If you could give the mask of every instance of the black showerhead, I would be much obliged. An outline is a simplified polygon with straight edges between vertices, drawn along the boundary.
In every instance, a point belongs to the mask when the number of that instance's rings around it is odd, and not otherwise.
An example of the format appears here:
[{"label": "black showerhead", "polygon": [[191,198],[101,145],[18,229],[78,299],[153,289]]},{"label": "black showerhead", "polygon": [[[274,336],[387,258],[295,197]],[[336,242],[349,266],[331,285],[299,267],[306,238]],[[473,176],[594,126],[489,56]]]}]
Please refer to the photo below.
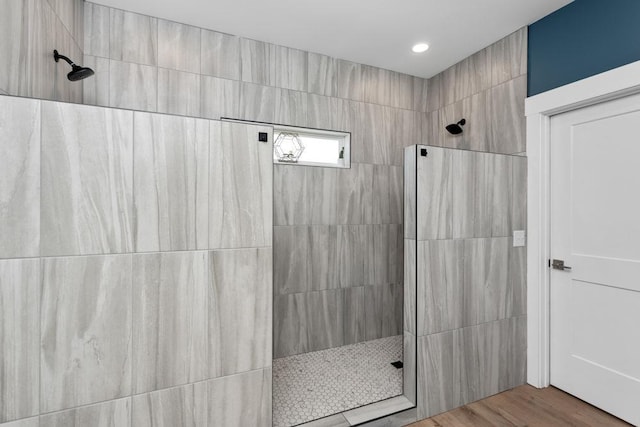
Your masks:
[{"label": "black showerhead", "polygon": [[54,50],[54,58],[57,63],[61,58],[68,63],[72,67],[72,71],[68,72],[67,78],[71,81],[78,81],[89,77],[94,75],[94,71],[90,68],[84,67],[77,65],[67,57],[59,54],[57,50]]},{"label": "black showerhead", "polygon": [[466,123],[466,121],[464,118],[455,124],[450,124],[446,126],[446,129],[450,134],[455,135],[461,134],[463,131],[462,125],[463,127]]}]

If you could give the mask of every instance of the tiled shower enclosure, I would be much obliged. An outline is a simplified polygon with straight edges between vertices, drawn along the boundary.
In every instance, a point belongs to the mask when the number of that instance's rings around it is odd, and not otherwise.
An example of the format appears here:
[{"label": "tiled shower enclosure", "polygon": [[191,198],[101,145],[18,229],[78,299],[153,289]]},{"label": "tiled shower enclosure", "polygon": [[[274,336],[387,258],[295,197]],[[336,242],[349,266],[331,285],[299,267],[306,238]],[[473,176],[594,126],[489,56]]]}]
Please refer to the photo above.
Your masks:
[{"label": "tiled shower enclosure", "polygon": [[1,96],[0,101],[0,168],[3,172],[2,200],[9,201],[2,209],[0,252],[0,306],[2,313],[2,385],[0,399],[0,423],[22,418],[20,426],[112,425],[116,426],[179,425],[185,420],[194,425],[237,425],[266,426],[271,424],[272,299],[272,144],[258,142],[258,132],[270,133],[272,128]]}]

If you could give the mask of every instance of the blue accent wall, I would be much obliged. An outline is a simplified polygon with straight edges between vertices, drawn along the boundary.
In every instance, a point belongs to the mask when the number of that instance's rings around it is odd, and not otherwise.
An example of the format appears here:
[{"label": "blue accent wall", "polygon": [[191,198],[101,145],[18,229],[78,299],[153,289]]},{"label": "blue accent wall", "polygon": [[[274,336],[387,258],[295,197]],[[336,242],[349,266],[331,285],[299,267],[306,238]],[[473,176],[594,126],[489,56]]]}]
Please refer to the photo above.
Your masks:
[{"label": "blue accent wall", "polygon": [[640,60],[640,0],[575,0],[575,1],[529,26],[528,45],[528,96],[534,95]]}]

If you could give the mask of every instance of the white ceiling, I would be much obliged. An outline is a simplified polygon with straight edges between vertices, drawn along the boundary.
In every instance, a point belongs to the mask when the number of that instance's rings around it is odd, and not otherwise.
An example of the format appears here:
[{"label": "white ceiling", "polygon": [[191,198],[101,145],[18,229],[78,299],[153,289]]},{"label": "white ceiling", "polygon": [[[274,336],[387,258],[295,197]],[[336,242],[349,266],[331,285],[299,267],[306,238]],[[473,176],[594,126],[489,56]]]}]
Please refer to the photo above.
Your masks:
[{"label": "white ceiling", "polygon": [[[298,0],[90,0],[109,6],[285,46],[292,47],[427,78],[432,76],[520,28],[532,23],[573,0],[324,0],[320,1]],[[413,54],[410,47],[417,42],[427,42],[431,47],[425,54]]]}]

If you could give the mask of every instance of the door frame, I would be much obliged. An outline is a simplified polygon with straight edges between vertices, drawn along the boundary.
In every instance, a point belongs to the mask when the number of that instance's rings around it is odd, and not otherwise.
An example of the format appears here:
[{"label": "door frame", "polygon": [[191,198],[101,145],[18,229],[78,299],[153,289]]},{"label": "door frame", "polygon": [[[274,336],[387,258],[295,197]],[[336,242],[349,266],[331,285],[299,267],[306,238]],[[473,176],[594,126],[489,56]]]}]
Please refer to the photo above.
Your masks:
[{"label": "door frame", "polygon": [[550,254],[550,118],[555,115],[634,94],[640,93],[640,61],[632,63],[525,99],[526,133],[526,144],[528,161],[527,230],[528,237],[527,256],[527,382],[531,385],[540,388],[548,387],[550,383],[550,272],[548,265]]}]

